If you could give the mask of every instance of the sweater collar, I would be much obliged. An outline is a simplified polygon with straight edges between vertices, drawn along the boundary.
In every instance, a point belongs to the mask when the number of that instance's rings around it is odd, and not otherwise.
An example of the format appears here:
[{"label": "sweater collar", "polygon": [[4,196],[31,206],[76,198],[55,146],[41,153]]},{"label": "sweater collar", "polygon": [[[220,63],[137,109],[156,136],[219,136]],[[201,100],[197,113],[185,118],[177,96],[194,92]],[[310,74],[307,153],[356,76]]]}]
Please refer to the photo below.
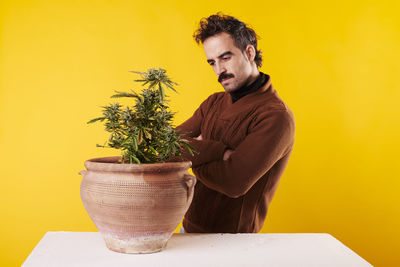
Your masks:
[{"label": "sweater collar", "polygon": [[256,80],[249,85],[245,86],[243,86],[240,88],[230,93],[232,99],[232,103],[236,102],[238,100],[244,96],[251,93],[256,91],[259,89],[269,81],[270,76],[261,72],[260,73]]}]

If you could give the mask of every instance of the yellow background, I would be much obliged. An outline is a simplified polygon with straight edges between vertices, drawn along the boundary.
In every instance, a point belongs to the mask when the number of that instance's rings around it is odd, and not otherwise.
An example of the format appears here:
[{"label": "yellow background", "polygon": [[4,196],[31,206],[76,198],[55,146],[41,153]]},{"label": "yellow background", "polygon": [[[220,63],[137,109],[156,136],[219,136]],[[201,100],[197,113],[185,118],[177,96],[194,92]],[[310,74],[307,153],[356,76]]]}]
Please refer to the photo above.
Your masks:
[{"label": "yellow background", "polygon": [[0,196],[1,210],[0,233],[1,266],[19,266],[47,231],[97,231],[80,201],[79,189],[84,161],[89,158],[119,154],[117,150],[97,148],[95,144],[104,142],[108,136],[101,124],[87,125],[87,121],[101,114],[101,106],[115,101],[110,98],[114,91],[141,88],[131,80],[137,78],[130,70],[144,71],[152,67],[163,67],[178,85],[179,95],[168,91],[172,111],[176,111],[175,124],[183,123],[209,94],[223,90],[206,60],[201,46],[197,46],[192,37],[200,18],[221,10],[250,24],[260,36],[259,47],[264,51],[263,72],[270,74],[274,87],[295,114],[297,131],[294,150],[271,206],[262,232],[285,233],[329,233],[375,266],[400,266],[398,254],[400,234],[399,165],[400,137],[400,25],[398,1],[206,1],[20,1],[2,0],[1,5],[0,125],[1,177]]}]

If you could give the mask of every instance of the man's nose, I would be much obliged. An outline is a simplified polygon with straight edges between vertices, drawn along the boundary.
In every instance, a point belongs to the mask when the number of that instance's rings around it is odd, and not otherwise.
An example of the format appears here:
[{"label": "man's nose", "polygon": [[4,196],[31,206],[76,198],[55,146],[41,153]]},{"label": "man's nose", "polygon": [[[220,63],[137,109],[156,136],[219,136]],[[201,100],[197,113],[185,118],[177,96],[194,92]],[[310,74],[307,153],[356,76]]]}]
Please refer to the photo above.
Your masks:
[{"label": "man's nose", "polygon": [[226,68],[225,68],[224,64],[218,63],[216,63],[215,72],[217,75],[218,76],[223,73],[226,72]]}]

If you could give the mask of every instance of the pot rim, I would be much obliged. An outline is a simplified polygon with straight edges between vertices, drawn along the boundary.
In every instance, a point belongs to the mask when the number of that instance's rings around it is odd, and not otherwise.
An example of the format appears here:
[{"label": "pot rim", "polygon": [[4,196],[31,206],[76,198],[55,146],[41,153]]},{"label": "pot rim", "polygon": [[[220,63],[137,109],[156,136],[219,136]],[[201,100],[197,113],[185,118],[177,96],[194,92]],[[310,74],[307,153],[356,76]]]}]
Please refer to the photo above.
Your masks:
[{"label": "pot rim", "polygon": [[105,157],[93,158],[85,161],[84,165],[88,171],[99,171],[122,172],[165,172],[181,170],[187,170],[192,166],[192,162],[190,161],[167,162],[161,163],[141,163],[143,164],[131,163],[117,164],[118,160],[120,160],[122,156],[113,156],[111,157]]}]

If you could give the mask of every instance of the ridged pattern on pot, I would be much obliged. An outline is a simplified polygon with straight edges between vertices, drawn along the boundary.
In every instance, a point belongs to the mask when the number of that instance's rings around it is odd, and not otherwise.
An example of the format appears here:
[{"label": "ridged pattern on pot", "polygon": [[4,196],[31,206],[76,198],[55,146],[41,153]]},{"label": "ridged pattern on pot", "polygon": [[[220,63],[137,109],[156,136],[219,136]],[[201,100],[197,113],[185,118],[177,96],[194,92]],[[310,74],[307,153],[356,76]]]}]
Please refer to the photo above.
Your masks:
[{"label": "ridged pattern on pot", "polygon": [[188,174],[187,170],[190,166],[190,162],[178,162],[158,164],[117,164],[118,157],[109,157],[86,161],[85,165],[88,171],[84,173],[81,185],[81,198],[86,210],[105,240],[109,248],[116,251],[131,253],[145,253],[152,252],[162,249],[183,217],[189,206],[193,196],[193,190],[189,195],[187,180]]}]

